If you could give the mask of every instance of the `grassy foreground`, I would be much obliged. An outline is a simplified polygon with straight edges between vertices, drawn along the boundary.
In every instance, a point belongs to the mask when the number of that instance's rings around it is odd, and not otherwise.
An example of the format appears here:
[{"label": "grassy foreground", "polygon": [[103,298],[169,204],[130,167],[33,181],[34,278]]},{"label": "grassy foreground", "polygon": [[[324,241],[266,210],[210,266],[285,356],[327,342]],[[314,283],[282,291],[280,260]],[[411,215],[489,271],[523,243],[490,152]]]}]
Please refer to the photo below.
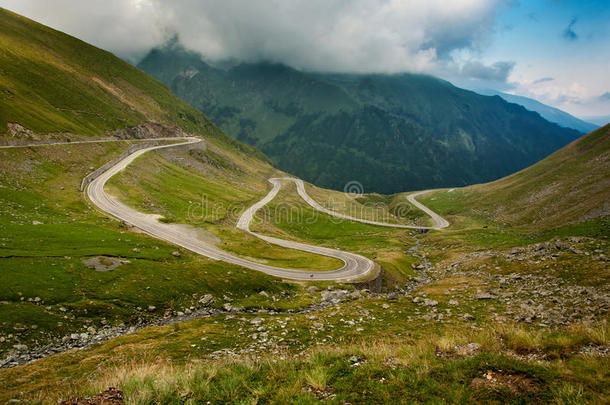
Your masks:
[{"label": "grassy foreground", "polygon": [[[25,260],[20,274],[7,276],[6,333],[19,337],[3,342],[8,349],[17,342],[31,344],[84,328],[148,319],[195,307],[202,293],[212,294],[215,309],[227,304],[260,313],[233,312],[214,317],[149,328],[78,351],[68,352],[0,372],[0,380],[6,389],[3,399],[24,398],[54,403],[55,399],[94,394],[116,384],[132,403],[223,402],[309,402],[325,399],[336,402],[418,402],[522,402],[595,403],[607,401],[607,310],[602,302],[608,286],[608,270],[599,253],[609,251],[602,218],[591,224],[537,234],[520,227],[507,228],[492,220],[465,213],[450,230],[420,234],[406,230],[391,230],[314,214],[288,185],[257,219],[255,230],[322,245],[357,251],[383,264],[386,286],[396,288],[418,279],[415,290],[406,295],[372,297],[347,290],[337,304],[316,309],[314,313],[288,314],[282,311],[305,308],[336,292],[312,289],[181,252],[180,258],[170,254],[176,249],[149,238],[89,210],[79,193],[43,193],[60,187],[74,189],[80,176],[47,164],[35,167],[35,176],[6,177],[7,228],[29,230],[3,247],[22,250],[23,258],[4,257],[14,273],[19,267],[10,260]],[[131,170],[113,179],[109,188],[138,209],[163,215],[166,220],[198,226],[225,242],[240,212],[233,207],[247,206],[267,192],[266,178],[276,174],[259,163],[211,144],[207,150],[167,151],[136,161]],[[265,260],[310,261],[285,251],[257,249],[246,239],[231,239],[224,247]],[[33,245],[25,235],[40,235],[48,223],[61,225],[80,242],[58,239],[56,245],[46,244],[26,252],[24,247]],[[579,235],[585,236],[556,257],[529,255],[530,246]],[[102,253],[132,261],[110,272],[99,273],[85,267],[81,260]],[[90,159],[92,154],[73,154],[68,148],[45,158],[61,168],[82,167],[84,162],[73,165],[71,159]],[[7,152],[14,162],[24,162],[43,147]],[[196,198],[217,202],[216,210],[192,212]],[[280,208],[287,206],[316,221],[296,220]],[[120,151],[117,146],[106,145],[99,152],[100,161]],[[544,305],[533,318],[526,314],[533,298]],[[427,281],[418,268],[426,258],[431,262]],[[77,221],[66,221],[63,206],[70,207]],[[31,195],[37,203],[16,202],[16,196]],[[79,246],[69,254],[49,252],[49,246],[59,250]],[[36,302],[32,296],[46,289],[52,294]],[[570,292],[564,299],[559,293],[546,294],[554,288]],[[516,246],[525,250],[514,260],[511,252]],[[80,235],[94,235],[89,246]],[[555,319],[555,311],[572,316]],[[26,325],[18,316],[29,317]],[[90,148],[72,144],[69,148]],[[25,328],[31,321],[37,328]]]},{"label": "grassy foreground", "polygon": [[[299,352],[289,346],[271,351],[246,350],[239,354],[232,350],[219,350],[207,355],[196,354],[210,339],[222,348],[223,336],[238,326],[252,328],[249,316],[243,321],[229,318],[221,323],[202,320],[140,333],[136,336],[122,338],[82,352],[74,352],[48,358],[29,365],[2,371],[0,379],[5,389],[0,396],[3,400],[26,398],[39,403],[55,403],[59,399],[92,395],[114,386],[124,391],[128,404],[214,403],[312,403],[324,400],[334,403],[438,403],[556,403],[560,404],[605,403],[610,399],[608,357],[595,352],[597,347],[608,347],[610,331],[605,323],[588,326],[576,324],[562,332],[544,331],[508,324],[483,324],[481,328],[469,328],[459,324],[413,330],[397,336],[348,337],[318,344]],[[284,317],[265,319],[265,326],[287,323],[305,335],[308,324],[300,322],[298,316],[292,320]]]},{"label": "grassy foreground", "polygon": [[[301,359],[275,355],[256,359],[229,359],[188,363],[185,367],[163,362],[154,364],[134,362],[105,372],[89,386],[89,392],[98,392],[111,385],[124,389],[128,403],[197,403],[209,401],[215,403],[315,403],[321,400],[331,403],[410,403],[417,402],[470,403],[475,402],[498,403],[549,402],[564,404],[588,402],[601,403],[609,401],[608,375],[602,371],[610,366],[607,358],[581,355],[557,356],[556,353],[569,352],[583,342],[593,341],[607,343],[607,329],[578,329],[566,334],[536,334],[523,329],[505,327],[492,332],[463,333],[452,331],[424,337],[419,341],[377,341],[341,346],[327,346],[314,349]],[[536,353],[543,358],[547,356],[550,360],[524,361],[516,353]],[[469,353],[469,347],[478,348]]]}]

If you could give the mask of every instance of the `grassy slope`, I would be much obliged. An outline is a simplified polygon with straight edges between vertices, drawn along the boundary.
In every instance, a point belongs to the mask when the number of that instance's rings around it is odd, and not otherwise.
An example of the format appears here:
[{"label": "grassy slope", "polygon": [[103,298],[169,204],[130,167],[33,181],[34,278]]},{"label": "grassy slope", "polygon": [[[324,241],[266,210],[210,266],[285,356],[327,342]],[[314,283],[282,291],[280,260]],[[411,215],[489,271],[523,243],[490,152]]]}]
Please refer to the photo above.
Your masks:
[{"label": "grassy slope", "polygon": [[[276,308],[299,307],[312,301],[308,297],[293,295],[299,291],[296,286],[277,282],[269,277],[183,252],[179,259],[170,255],[176,248],[121,227],[119,223],[105,218],[89,207],[77,190],[84,173],[122,152],[130,142],[116,143],[84,144],[1,150],[2,234],[0,253],[3,267],[1,297],[6,303],[1,306],[3,336],[12,336],[1,345],[5,350],[16,344],[42,343],[88,326],[99,328],[102,321],[112,324],[150,319],[170,310],[177,311],[197,304],[192,295],[213,294],[217,299],[216,306],[221,306],[224,295],[235,298],[234,305]],[[147,155],[134,163],[132,170],[115,177],[108,186],[129,203],[143,210],[164,215],[168,220],[201,227],[223,240],[223,248],[254,259],[291,267],[323,267],[339,265],[334,260],[274,247],[235,231],[234,224],[241,210],[262,197],[269,189],[267,177],[282,174],[257,159],[210,144],[207,151],[173,152]],[[302,230],[292,224],[274,223],[269,231],[315,243],[326,244],[325,239],[340,236],[330,245],[358,251],[376,258],[400,282],[411,276],[412,258],[402,252],[412,243],[407,233],[352,223],[336,224],[326,216],[320,222]],[[112,272],[98,273],[86,267],[81,261],[100,255],[125,258],[133,262]],[[278,302],[257,295],[262,289],[274,295],[284,290],[290,295]],[[280,196],[279,201],[302,202],[293,192],[290,199]],[[210,211],[201,207],[202,199],[208,202]],[[152,312],[145,310],[150,304],[158,308]],[[14,335],[13,328],[26,329]],[[42,303],[30,302],[40,296]]]},{"label": "grassy slope", "polygon": [[306,188],[308,194],[322,205],[337,212],[360,218],[390,223],[395,223],[413,225],[429,225],[429,217],[422,211],[414,207],[407,201],[406,197],[409,193],[402,193],[391,195],[386,195],[374,193],[366,194],[352,194],[320,188],[313,185],[307,185]]},{"label": "grassy slope", "polygon": [[[72,37],[33,22],[2,9],[0,13],[0,23],[2,27],[0,42],[3,51],[0,57],[2,72],[0,83],[2,87],[1,111],[0,122],[17,122],[37,132],[71,132],[83,135],[102,135],[104,131],[137,124],[145,119],[162,120],[168,117],[160,104],[163,87],[154,81],[150,80],[109,53],[101,51]],[[6,126],[2,124],[0,131],[6,134]]]},{"label": "grassy slope", "polygon": [[223,138],[205,116],[172,95],[168,88],[137,69],[109,53],[72,37],[0,8],[0,138],[8,135],[6,123],[15,122],[39,134],[70,132],[70,137],[95,136],[105,135],[106,131],[137,125],[145,121],[152,121],[178,126],[187,131]]},{"label": "grassy slope", "polygon": [[[255,178],[241,161],[234,161],[237,166],[221,165],[226,159],[219,158],[203,172],[198,165],[214,156],[215,151],[204,152],[176,153],[169,152],[155,156],[154,160],[142,159],[136,162],[132,172],[115,177],[109,184],[110,190],[144,211],[159,214],[174,221],[200,226],[221,239],[223,248],[244,256],[294,268],[305,266],[316,268],[339,267],[336,260],[274,247],[255,238],[245,235],[234,228],[241,211],[258,200],[270,187],[266,178],[282,173],[267,173]],[[412,275],[411,264],[416,260],[404,251],[413,244],[410,231],[371,226],[351,221],[343,221],[315,211],[298,196],[294,184],[288,183],[265,209],[259,212],[253,225],[253,230],[281,237],[365,254],[382,264],[393,282],[403,283]],[[316,197],[323,201],[333,199],[338,193],[316,188]],[[356,213],[366,212],[366,207],[357,201],[351,201],[351,206]]]},{"label": "grassy slope", "polygon": [[514,272],[541,273],[581,285],[587,285],[605,288],[610,281],[610,273],[606,261],[590,260],[593,250],[585,255],[576,254],[549,262],[542,260],[534,260],[523,263],[491,258],[477,257],[477,252],[507,252],[516,247],[522,247],[555,239],[575,237],[583,239],[592,245],[597,243],[606,256],[610,225],[608,202],[610,198],[610,125],[588,134],[534,165],[517,173],[494,182],[458,189],[441,190],[419,198],[422,202],[448,219],[453,225],[441,235],[432,233],[425,236],[424,241],[429,247],[429,258],[440,265],[458,263],[469,270],[487,267],[486,272],[507,274]]},{"label": "grassy slope", "polygon": [[[255,237],[244,234],[235,227],[239,214],[246,208],[261,198],[267,187],[266,178],[252,176],[253,170],[227,158],[219,151],[196,151],[189,154],[171,152],[139,160],[134,163],[130,171],[122,173],[109,183],[109,190],[141,211],[163,215],[166,220],[193,225],[205,230],[218,238],[217,246],[241,256],[272,265],[298,269],[336,269],[341,267],[343,263],[337,259],[281,248],[267,243]],[[201,164],[212,161],[212,165]],[[152,171],[153,166],[158,170]]]},{"label": "grassy slope", "polygon": [[[390,283],[402,284],[414,274],[410,265],[418,261],[405,251],[413,245],[413,231],[374,226],[356,222],[344,220],[315,211],[300,198],[293,183],[287,183],[276,199],[258,214],[258,220],[253,226],[254,231],[290,239],[294,239],[332,248],[337,248],[365,255],[383,266],[385,273],[386,280]],[[323,201],[337,196],[337,192],[316,188],[316,197]],[[367,208],[356,201],[349,200],[354,213],[366,213]]]},{"label": "grassy slope", "polygon": [[[15,344],[42,343],[88,326],[99,328],[103,320],[110,324],[131,323],[160,316],[166,309],[179,310],[195,305],[198,297],[209,292],[217,298],[216,306],[221,306],[223,295],[233,296],[235,305],[249,305],[240,299],[256,302],[258,306],[277,305],[270,300],[259,300],[258,292],[264,290],[273,293],[296,291],[295,286],[278,282],[270,277],[185,252],[178,259],[172,256],[175,247],[141,234],[130,232],[115,221],[106,218],[87,203],[78,189],[81,180],[89,165],[98,166],[124,151],[130,142],[49,146],[0,151],[0,233],[2,237],[0,241],[0,292],[1,336],[5,338],[0,347],[3,351]],[[86,267],[82,261],[100,255],[123,258],[132,262],[110,272],[100,273]],[[145,310],[150,304],[158,309],[152,312]],[[32,302],[38,296],[42,302]],[[298,300],[290,300],[298,306]]]},{"label": "grassy slope", "polygon": [[575,224],[588,220],[607,217],[610,213],[610,140],[610,124],[581,138],[534,165],[517,173],[494,182],[450,191],[444,191],[431,194],[421,199],[437,212],[449,215],[476,217],[490,221],[512,225],[537,231]]}]

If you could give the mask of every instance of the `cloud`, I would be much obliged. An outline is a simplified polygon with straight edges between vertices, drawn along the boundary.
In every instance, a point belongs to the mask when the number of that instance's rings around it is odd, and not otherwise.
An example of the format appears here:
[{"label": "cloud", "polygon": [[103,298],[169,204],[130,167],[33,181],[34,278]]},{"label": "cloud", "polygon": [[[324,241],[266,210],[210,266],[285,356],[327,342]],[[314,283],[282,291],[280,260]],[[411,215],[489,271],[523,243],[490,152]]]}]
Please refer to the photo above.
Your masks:
[{"label": "cloud", "polygon": [[574,31],[573,26],[577,23],[578,19],[577,17],[573,17],[568,25],[563,32],[562,36],[567,40],[571,41],[575,41],[579,38],[578,34]]},{"label": "cloud", "polygon": [[550,82],[554,80],[554,78],[550,77],[544,77],[533,81],[533,84],[539,84],[547,82]]},{"label": "cloud", "polygon": [[235,58],[251,61],[268,60],[285,63],[304,70],[369,72],[432,71],[436,65],[449,58],[452,51],[465,48],[478,49],[485,44],[495,22],[498,0],[463,0],[450,3],[440,0],[420,2],[397,0],[303,0],[263,1],[211,0],[204,2],[193,0],[183,0],[179,8],[168,2],[157,3],[171,18],[167,21],[178,33],[185,46],[214,59]]},{"label": "cloud", "polygon": [[[283,63],[306,70],[354,72],[390,72],[409,71],[435,73],[451,62],[453,52],[465,49],[477,55],[489,42],[499,14],[512,0],[421,0],[204,0],[107,0],[103,2],[72,0],[3,0],[4,6],[114,52],[121,57],[134,61],[155,45],[161,45],[167,37],[177,33],[184,46],[213,59],[265,60]],[[511,67],[501,63],[491,67],[487,75],[504,77]],[[464,73],[487,74],[480,67],[468,66]]]},{"label": "cloud", "polygon": [[166,37],[164,23],[155,9],[145,0],[105,0],[103,2],[93,1],[63,0],[2,0],[1,6],[69,34],[114,53],[130,61],[134,61],[141,57],[152,47],[164,41]]},{"label": "cloud", "polygon": [[501,61],[494,63],[491,65],[485,65],[478,61],[469,61],[462,66],[461,71],[461,75],[471,78],[494,82],[506,82],[515,65],[515,62],[509,61]]},{"label": "cloud", "polygon": [[537,80],[516,82],[515,87],[511,93],[533,98],[568,112],[578,117],[595,116],[607,115],[610,111],[610,91],[600,94],[587,85],[588,83],[576,80],[574,81],[556,80],[539,82]]}]

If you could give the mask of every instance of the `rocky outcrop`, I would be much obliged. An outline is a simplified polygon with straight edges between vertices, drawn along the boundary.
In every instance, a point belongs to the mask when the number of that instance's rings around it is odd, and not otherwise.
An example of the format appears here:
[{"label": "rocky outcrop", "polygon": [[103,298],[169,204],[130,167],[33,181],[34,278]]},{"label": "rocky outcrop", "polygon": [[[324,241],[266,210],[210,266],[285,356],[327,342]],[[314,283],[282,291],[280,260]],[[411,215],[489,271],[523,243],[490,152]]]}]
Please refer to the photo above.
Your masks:
[{"label": "rocky outcrop", "polygon": [[180,137],[190,136],[180,128],[163,124],[152,122],[145,122],[136,126],[128,127],[112,131],[108,131],[108,135],[120,139],[140,139],[157,138]]}]

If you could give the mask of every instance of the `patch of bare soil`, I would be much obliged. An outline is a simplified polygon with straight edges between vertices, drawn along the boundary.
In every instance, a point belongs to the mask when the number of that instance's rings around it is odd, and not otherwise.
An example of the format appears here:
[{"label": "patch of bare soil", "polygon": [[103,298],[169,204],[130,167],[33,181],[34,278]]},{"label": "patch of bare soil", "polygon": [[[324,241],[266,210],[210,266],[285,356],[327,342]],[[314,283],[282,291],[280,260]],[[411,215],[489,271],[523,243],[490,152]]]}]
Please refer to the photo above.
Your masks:
[{"label": "patch of bare soil", "polygon": [[515,394],[530,393],[538,391],[538,387],[532,379],[522,375],[515,375],[499,373],[495,373],[489,370],[482,378],[475,378],[472,380],[470,385],[473,389],[478,390],[485,389],[494,391],[503,390],[507,390]]},{"label": "patch of bare soil", "polygon": [[130,261],[113,258],[111,257],[100,256],[90,259],[82,261],[87,266],[93,268],[97,271],[104,272],[113,270],[121,265],[130,263]]},{"label": "patch of bare soil", "polygon": [[60,402],[60,405],[120,405],[124,404],[123,393],[119,390],[111,386],[109,389],[99,394],[92,397],[88,397],[73,399],[65,400]]},{"label": "patch of bare soil", "polygon": [[116,138],[123,139],[137,139],[160,138],[183,137],[190,135],[181,129],[181,128],[148,121],[147,121],[139,125],[118,129],[119,130],[109,131],[107,134]]}]

